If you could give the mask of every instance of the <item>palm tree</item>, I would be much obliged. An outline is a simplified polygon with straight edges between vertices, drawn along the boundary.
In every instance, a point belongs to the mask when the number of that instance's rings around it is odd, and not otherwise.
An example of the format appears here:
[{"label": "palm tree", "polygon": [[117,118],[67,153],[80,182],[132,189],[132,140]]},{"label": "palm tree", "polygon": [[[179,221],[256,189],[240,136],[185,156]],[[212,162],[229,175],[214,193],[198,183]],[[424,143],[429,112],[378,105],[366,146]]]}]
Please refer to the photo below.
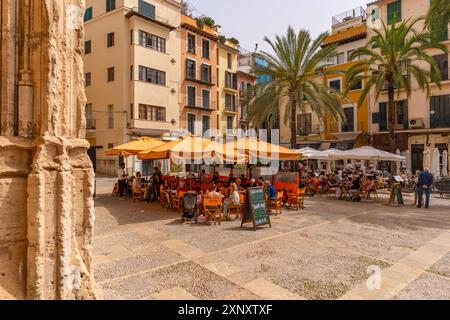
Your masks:
[{"label": "palm tree", "polygon": [[426,25],[431,28],[432,27],[436,27],[437,30],[443,30],[448,27],[450,19],[450,1],[446,0],[432,0],[430,6],[427,16],[426,21]]},{"label": "palm tree", "polygon": [[[418,18],[411,21],[409,19],[397,24],[395,22],[388,26],[383,22],[383,30],[371,30],[376,33],[365,46],[352,53],[350,59],[361,57],[365,58],[348,69],[346,73],[347,88],[351,88],[361,81],[367,80],[357,105],[361,105],[373,89],[375,96],[375,101],[378,101],[380,94],[387,90],[388,98],[388,124],[390,151],[394,153],[396,149],[395,126],[395,101],[397,92],[397,100],[403,89],[409,99],[412,91],[410,75],[414,78],[421,90],[426,90],[427,95],[430,96],[430,84],[434,81],[440,88],[440,70],[433,57],[429,54],[427,49],[434,48],[447,52],[446,46],[433,42],[431,32],[418,32],[414,27],[422,18]],[[432,68],[423,68],[414,62],[425,62]]]},{"label": "palm tree", "polygon": [[273,42],[265,36],[264,41],[271,46],[274,54],[263,51],[256,53],[259,58],[267,62],[266,66],[258,65],[252,69],[256,76],[270,76],[271,81],[255,85],[250,92],[246,92],[248,105],[248,120],[257,127],[268,120],[272,122],[277,118],[280,103],[286,104],[285,123],[290,122],[291,136],[291,147],[296,149],[297,141],[296,122],[297,110],[304,112],[308,103],[315,115],[322,119],[330,119],[336,121],[340,119],[345,119],[337,94],[330,90],[319,81],[319,75],[320,67],[324,61],[335,53],[335,47],[332,46],[321,48],[322,43],[329,33],[323,33],[313,41],[308,31],[301,29],[297,35],[290,25],[285,36],[277,36]]}]

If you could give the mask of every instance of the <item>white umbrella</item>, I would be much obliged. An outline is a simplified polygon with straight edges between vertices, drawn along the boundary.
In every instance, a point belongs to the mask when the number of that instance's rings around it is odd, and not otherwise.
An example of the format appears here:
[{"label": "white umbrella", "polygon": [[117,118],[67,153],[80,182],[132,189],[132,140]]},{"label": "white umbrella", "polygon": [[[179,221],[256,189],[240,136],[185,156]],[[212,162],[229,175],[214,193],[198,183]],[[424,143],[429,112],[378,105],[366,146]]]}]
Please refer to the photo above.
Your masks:
[{"label": "white umbrella", "polygon": [[431,165],[431,166],[430,170],[433,175],[435,178],[439,178],[440,176],[440,153],[438,148],[434,148]]},{"label": "white umbrella", "polygon": [[342,152],[342,151],[337,149],[331,148],[329,149],[321,152],[327,155],[328,156],[333,155],[331,154],[336,154]]},{"label": "white umbrella", "polygon": [[445,149],[443,153],[442,164],[442,176],[444,177],[448,177],[448,151],[446,150]]},{"label": "white umbrella", "polygon": [[391,153],[371,147],[367,146],[356,149],[344,151],[330,155],[330,158],[336,160],[358,160],[379,161],[404,161],[405,159],[404,157]]},{"label": "white umbrella", "polygon": [[325,154],[327,153],[311,148],[308,147],[300,149],[299,148],[298,152],[302,153],[302,157],[303,159],[316,160],[329,160],[328,154]]},{"label": "white umbrella", "polygon": [[426,169],[426,168],[430,169],[431,165],[431,153],[430,149],[426,149],[424,152],[423,163],[423,168]]}]

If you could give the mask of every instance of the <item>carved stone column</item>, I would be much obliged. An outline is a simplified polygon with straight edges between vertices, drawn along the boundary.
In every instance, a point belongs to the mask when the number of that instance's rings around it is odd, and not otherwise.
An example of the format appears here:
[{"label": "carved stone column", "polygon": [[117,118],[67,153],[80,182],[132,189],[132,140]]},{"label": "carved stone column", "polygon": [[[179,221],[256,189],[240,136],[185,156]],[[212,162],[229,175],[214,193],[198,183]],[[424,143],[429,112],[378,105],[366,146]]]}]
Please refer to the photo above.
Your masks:
[{"label": "carved stone column", "polygon": [[[34,141],[35,152],[31,172],[28,179],[28,256],[27,299],[88,299],[99,298],[92,272],[91,249],[94,220],[93,200],[94,184],[92,165],[87,155],[88,144],[85,139],[84,94],[83,67],[81,55],[83,45],[82,14],[83,0],[45,0],[41,8],[43,16],[48,22],[47,30],[38,30],[39,24],[34,25],[35,31],[31,36],[32,65],[37,65],[43,54],[47,56],[47,66],[41,66],[39,73],[48,75],[40,96],[45,100],[36,114],[40,114],[40,134]],[[40,104],[35,99],[35,105]],[[40,2],[35,0],[34,5]]]},{"label": "carved stone column", "polygon": [[0,279],[0,298],[33,299],[96,299],[101,298],[94,281],[91,254],[94,220],[94,207],[93,203],[94,177],[91,161],[87,155],[89,145],[85,139],[84,94],[83,67],[81,56],[83,43],[82,17],[85,0],[1,0],[1,66],[0,105]]}]

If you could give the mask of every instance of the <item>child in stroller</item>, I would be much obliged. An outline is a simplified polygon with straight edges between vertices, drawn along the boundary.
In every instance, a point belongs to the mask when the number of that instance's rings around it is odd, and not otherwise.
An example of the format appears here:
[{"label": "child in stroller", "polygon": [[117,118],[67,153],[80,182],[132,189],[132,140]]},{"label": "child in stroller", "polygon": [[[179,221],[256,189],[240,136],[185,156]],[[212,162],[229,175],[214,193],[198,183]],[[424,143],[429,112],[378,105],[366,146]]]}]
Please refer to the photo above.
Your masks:
[{"label": "child in stroller", "polygon": [[182,217],[182,222],[187,221],[185,220],[194,221],[196,220],[197,210],[198,209],[197,204],[197,193],[193,191],[190,191],[185,193],[183,199],[181,207]]}]

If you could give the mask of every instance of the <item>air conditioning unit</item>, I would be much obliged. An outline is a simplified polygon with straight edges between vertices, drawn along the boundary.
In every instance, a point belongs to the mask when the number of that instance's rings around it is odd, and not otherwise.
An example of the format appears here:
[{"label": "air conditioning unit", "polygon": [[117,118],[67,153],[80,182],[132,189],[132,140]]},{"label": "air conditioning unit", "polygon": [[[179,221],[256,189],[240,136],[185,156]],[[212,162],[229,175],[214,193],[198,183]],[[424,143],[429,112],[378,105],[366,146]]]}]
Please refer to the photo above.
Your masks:
[{"label": "air conditioning unit", "polygon": [[409,129],[424,129],[424,124],[422,119],[411,119],[409,122]]}]

